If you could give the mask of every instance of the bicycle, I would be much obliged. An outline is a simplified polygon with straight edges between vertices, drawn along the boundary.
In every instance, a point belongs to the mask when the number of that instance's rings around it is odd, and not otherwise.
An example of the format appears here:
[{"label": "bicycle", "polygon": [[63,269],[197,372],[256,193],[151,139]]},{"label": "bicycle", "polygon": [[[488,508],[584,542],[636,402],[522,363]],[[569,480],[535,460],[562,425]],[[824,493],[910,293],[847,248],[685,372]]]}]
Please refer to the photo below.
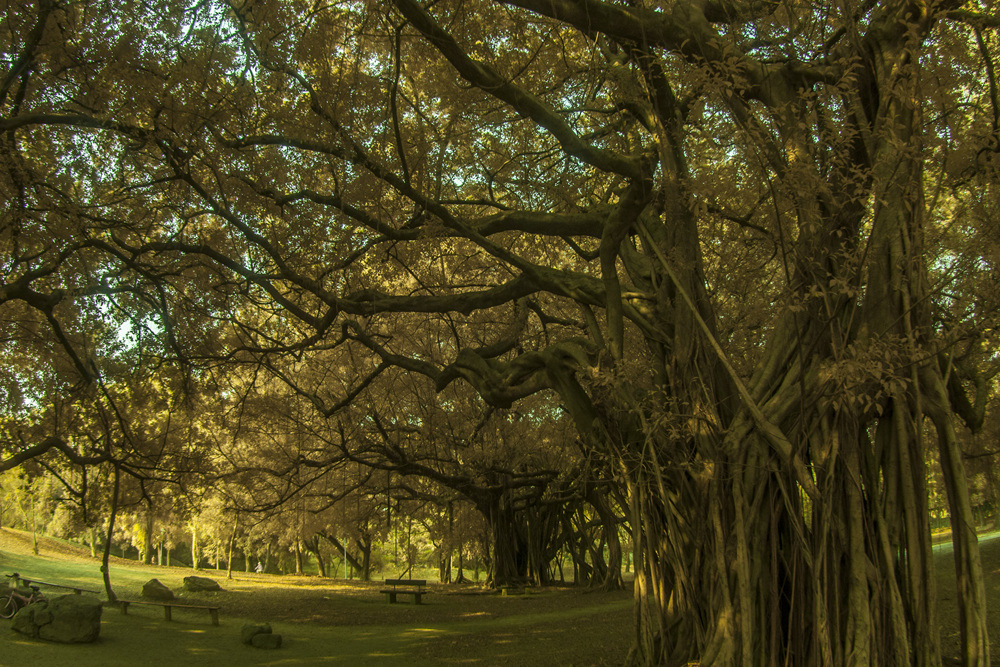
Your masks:
[{"label": "bicycle", "polygon": [[[31,592],[28,596],[19,593],[17,588],[10,588],[5,597],[0,597],[0,618],[8,619],[13,617],[19,609],[34,602],[41,601],[46,599],[41,593],[38,586],[33,585],[29,585]],[[17,575],[7,575],[10,579]]]}]

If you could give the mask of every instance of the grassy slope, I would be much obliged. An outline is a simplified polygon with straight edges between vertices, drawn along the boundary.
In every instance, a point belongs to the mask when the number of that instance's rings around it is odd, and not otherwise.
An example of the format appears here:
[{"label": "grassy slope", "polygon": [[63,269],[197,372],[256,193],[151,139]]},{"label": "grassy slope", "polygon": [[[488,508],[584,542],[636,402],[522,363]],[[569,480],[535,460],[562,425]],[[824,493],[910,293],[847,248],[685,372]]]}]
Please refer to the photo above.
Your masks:
[{"label": "grassy slope", "polygon": [[[225,592],[182,596],[192,602],[207,602],[222,606],[220,627],[212,626],[206,612],[174,611],[174,622],[164,622],[161,608],[133,606],[126,617],[113,608],[104,609],[101,640],[91,645],[62,646],[33,640],[0,627],[0,665],[297,665],[346,664],[355,665],[588,665],[621,664],[629,644],[631,625],[630,595],[551,590],[525,596],[501,597],[466,588],[456,595],[454,587],[437,587],[420,607],[410,604],[387,605],[376,584],[350,584],[307,578],[242,575],[227,581],[223,574],[205,570],[198,575],[218,578]],[[0,532],[0,573],[16,572],[46,581],[102,588],[98,563],[81,551],[54,540],[43,540],[40,556],[33,556],[25,534],[5,529]],[[177,592],[190,569],[149,567],[115,558],[111,568],[113,585],[120,598],[137,598],[142,584],[154,576]],[[248,621],[266,621],[285,638],[283,649],[265,652],[240,644],[239,628]]]}]

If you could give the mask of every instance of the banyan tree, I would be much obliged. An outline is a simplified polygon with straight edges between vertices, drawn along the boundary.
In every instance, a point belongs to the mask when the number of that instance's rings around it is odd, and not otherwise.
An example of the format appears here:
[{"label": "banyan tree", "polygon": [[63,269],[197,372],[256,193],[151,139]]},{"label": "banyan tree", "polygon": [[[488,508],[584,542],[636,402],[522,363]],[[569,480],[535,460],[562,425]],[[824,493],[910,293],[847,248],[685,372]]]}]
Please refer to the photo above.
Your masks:
[{"label": "banyan tree", "polygon": [[1000,104],[996,74],[998,8],[992,0],[924,2],[709,0],[394,0],[134,2],[5,2],[0,40],[0,102],[3,269],[0,304],[29,310],[85,381],[99,381],[101,348],[81,328],[85,317],[133,323],[133,334],[198,374],[240,363],[267,370],[326,359],[330,382],[300,389],[328,419],[369,393],[412,381],[439,393],[465,382],[491,407],[510,409],[534,395],[573,419],[584,447],[627,505],[636,566],[634,663],[679,665],[937,665],[942,661],[928,517],[928,462],[939,460],[951,513],[964,664],[989,664],[985,594],[959,440],[960,429],[980,427],[982,394],[970,393],[995,325]]}]

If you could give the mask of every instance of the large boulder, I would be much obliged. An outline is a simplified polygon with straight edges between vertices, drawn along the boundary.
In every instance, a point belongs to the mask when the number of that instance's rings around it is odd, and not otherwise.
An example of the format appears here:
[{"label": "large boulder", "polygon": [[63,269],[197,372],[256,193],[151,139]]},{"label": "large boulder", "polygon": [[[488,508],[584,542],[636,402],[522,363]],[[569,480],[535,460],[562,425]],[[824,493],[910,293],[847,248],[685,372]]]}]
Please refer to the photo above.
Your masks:
[{"label": "large boulder", "polygon": [[143,585],[142,594],[143,597],[160,601],[169,601],[174,599],[174,594],[169,588],[154,578],[147,582]]},{"label": "large boulder", "polygon": [[242,643],[265,649],[276,649],[281,647],[282,643],[282,635],[273,633],[271,626],[267,623],[250,623],[243,625],[241,631],[241,639]]},{"label": "large boulder", "polygon": [[272,627],[267,623],[247,623],[242,626],[241,631],[241,640],[243,644],[251,645],[254,636],[261,634],[272,634]]},{"label": "large boulder", "polygon": [[183,579],[184,587],[187,591],[195,592],[214,591],[218,591],[222,590],[219,584],[214,580],[209,578],[196,576],[188,576]]},{"label": "large boulder", "polygon": [[18,632],[45,640],[63,643],[82,643],[93,642],[99,637],[102,611],[101,601],[80,595],[68,594],[54,599],[35,602],[19,610],[13,620],[12,629]]}]

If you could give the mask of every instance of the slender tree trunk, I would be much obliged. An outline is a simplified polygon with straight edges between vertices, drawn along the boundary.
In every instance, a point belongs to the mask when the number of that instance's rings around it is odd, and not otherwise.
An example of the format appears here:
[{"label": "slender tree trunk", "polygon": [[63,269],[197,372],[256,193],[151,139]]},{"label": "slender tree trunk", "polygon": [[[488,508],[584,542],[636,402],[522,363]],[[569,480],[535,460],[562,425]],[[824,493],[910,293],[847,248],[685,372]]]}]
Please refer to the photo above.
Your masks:
[{"label": "slender tree trunk", "polygon": [[227,579],[232,579],[232,574],[234,558],[234,547],[239,521],[239,513],[237,512],[235,516],[234,523],[230,538],[228,544],[227,569]]},{"label": "slender tree trunk", "polygon": [[37,536],[36,518],[34,497],[33,494],[29,494],[30,521],[32,537],[32,546],[33,554],[37,556],[39,554],[39,550]]},{"label": "slender tree trunk", "polygon": [[118,466],[114,465],[113,480],[112,499],[107,532],[104,547],[101,569],[107,598],[109,602],[116,602],[117,598],[111,586],[109,564],[111,544],[118,508],[120,477],[120,472]]},{"label": "slender tree trunk", "polygon": [[152,537],[154,525],[154,515],[153,511],[152,500],[148,500],[146,505],[145,526],[145,530],[142,541],[142,562],[147,565],[151,564],[153,550],[152,543],[153,539]]},{"label": "slender tree trunk", "polygon": [[192,569],[197,570],[199,569],[200,555],[199,551],[198,536],[197,524],[193,519],[191,526],[191,547]]},{"label": "slender tree trunk", "polygon": [[96,526],[89,526],[87,530],[87,534],[89,535],[89,543],[90,553],[92,558],[97,558],[97,530]]},{"label": "slender tree trunk", "polygon": [[307,539],[303,540],[303,544],[308,551],[312,553],[316,558],[320,576],[326,578],[328,575],[327,565],[319,547],[319,535],[314,535]]},{"label": "slender tree trunk", "polygon": [[371,581],[371,560],[372,542],[371,538],[367,538],[362,541],[359,541],[359,548],[361,552],[362,560],[362,565],[360,569],[362,581]]},{"label": "slender tree trunk", "polygon": [[455,580],[455,583],[460,584],[466,583],[466,579],[464,573],[464,554],[463,556],[464,546],[460,541],[457,546],[457,572]]}]

